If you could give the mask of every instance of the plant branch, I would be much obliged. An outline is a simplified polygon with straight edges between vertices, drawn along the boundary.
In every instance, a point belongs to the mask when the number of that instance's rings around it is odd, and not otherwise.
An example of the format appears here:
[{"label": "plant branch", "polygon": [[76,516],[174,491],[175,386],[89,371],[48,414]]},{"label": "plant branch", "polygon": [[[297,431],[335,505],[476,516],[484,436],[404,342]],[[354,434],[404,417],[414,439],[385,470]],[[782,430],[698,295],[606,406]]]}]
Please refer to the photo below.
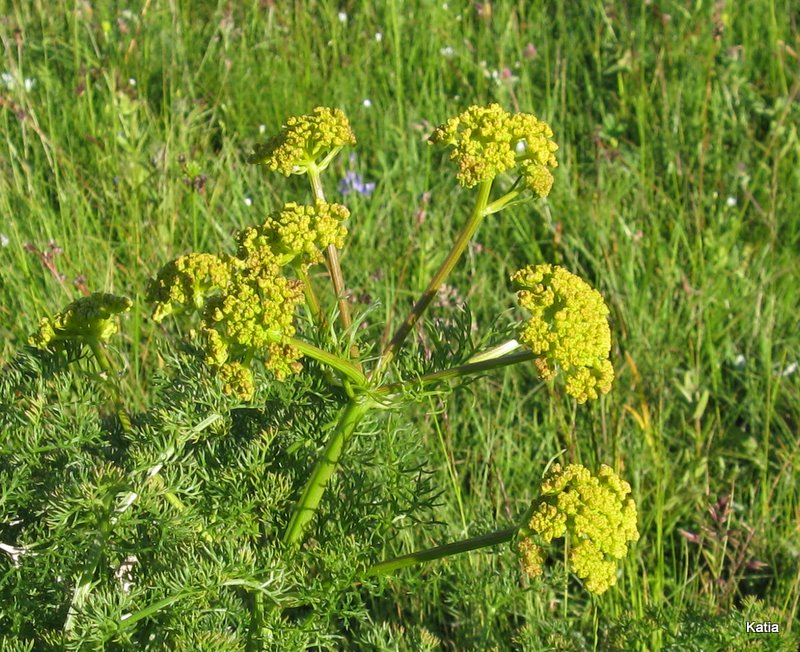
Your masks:
[{"label": "plant branch", "polygon": [[342,412],[338,421],[297,502],[283,538],[284,545],[293,546],[298,545],[306,527],[313,517],[318,507],[328,482],[335,471],[344,448],[361,419],[371,406],[368,402],[355,400],[351,400]]},{"label": "plant branch", "polygon": [[334,354],[328,352],[308,342],[296,338],[288,337],[275,333],[275,341],[288,344],[296,348],[305,355],[333,368],[352,381],[361,387],[365,387],[368,381],[367,377],[352,363]]},{"label": "plant branch", "polygon": [[447,257],[429,283],[426,289],[404,321],[398,329],[379,359],[376,369],[373,373],[373,377],[379,376],[393,358],[409,333],[436,295],[440,287],[447,278],[466,249],[471,239],[477,230],[484,215],[492,185],[492,179],[481,183],[475,207],[469,219],[458,236]]},{"label": "plant branch", "polygon": [[367,570],[367,577],[389,575],[398,570],[414,565],[443,558],[457,554],[507,542],[513,538],[519,530],[516,526],[464,540],[447,544],[433,548],[416,552],[378,563]]},{"label": "plant branch", "polygon": [[469,363],[452,368],[424,375],[416,378],[381,386],[376,389],[375,393],[381,395],[393,394],[409,387],[420,386],[475,374],[490,370],[528,361],[535,359],[535,354],[529,351],[523,351],[496,358]]},{"label": "plant branch", "polygon": [[[338,251],[334,245],[329,245],[325,253],[327,266],[330,274],[335,293],[337,297],[341,321],[344,328],[349,329],[352,323],[349,306],[346,296],[346,292],[344,279],[338,256]],[[307,173],[315,200],[316,201],[324,202],[325,198],[320,176],[320,169],[314,164],[308,166]]]}]

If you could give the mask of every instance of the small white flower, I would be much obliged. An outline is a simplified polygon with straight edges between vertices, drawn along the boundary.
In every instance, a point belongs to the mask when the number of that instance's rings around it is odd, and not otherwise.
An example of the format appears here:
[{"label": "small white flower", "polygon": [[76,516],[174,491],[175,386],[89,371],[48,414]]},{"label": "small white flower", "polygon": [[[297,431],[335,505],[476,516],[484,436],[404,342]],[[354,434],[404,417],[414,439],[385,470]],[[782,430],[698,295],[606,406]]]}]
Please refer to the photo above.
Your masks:
[{"label": "small white flower", "polygon": [[726,204],[728,207],[732,207],[736,206],[737,202],[737,201],[736,197],[732,196],[728,196],[726,200]]},{"label": "small white flower", "polygon": [[26,92],[30,92],[33,88],[37,81],[33,78],[25,78],[24,81],[24,87],[26,91]]},{"label": "small white flower", "polygon": [[443,57],[448,58],[452,58],[454,55],[454,51],[452,47],[450,46],[446,46],[440,49],[440,53]]},{"label": "small white flower", "polygon": [[0,233],[0,247],[6,247],[10,244],[10,240],[6,234],[2,233]]},{"label": "small white flower", "polygon": [[135,78],[131,77],[130,79],[129,77],[129,84],[131,87],[135,87],[137,85],[137,81]]},{"label": "small white flower", "polygon": [[259,130],[259,134],[264,134],[266,131],[266,125],[264,124],[260,124],[258,130]]},{"label": "small white flower", "polygon": [[442,5],[442,9],[446,11],[449,9],[449,6],[447,2],[444,2]]},{"label": "small white flower", "polygon": [[786,366],[783,371],[781,375],[785,377],[789,376],[793,374],[797,371],[799,365],[797,361],[795,361]]},{"label": "small white flower", "polygon": [[734,366],[737,370],[741,370],[745,368],[746,362],[746,357],[742,354],[738,354],[733,362]]},{"label": "small white flower", "polygon": [[13,88],[15,84],[15,80],[12,74],[8,72],[3,72],[0,76],[0,82],[8,89]]},{"label": "small white flower", "polygon": [[383,38],[383,36],[381,32],[376,32],[374,36],[376,42],[381,42]]},{"label": "small white flower", "polygon": [[369,98],[365,98],[362,103],[365,108],[369,108],[372,107],[372,103],[370,99]]},{"label": "small white flower", "polygon": [[341,10],[338,14],[338,20],[342,23],[346,23],[348,19],[348,16],[346,12],[342,11]]},{"label": "small white flower", "polygon": [[249,197],[245,197],[244,200],[245,205],[249,207],[252,206],[252,199]]}]

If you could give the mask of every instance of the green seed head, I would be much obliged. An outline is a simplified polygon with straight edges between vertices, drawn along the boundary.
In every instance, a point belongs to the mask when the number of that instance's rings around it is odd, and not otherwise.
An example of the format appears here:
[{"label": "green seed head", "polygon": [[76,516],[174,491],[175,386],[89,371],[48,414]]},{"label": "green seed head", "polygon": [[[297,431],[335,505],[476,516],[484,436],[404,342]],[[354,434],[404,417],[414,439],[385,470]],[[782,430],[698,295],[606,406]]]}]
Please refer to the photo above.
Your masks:
[{"label": "green seed head", "polygon": [[[233,275],[224,293],[209,300],[203,318],[207,327],[217,331],[228,352],[235,351],[267,352],[269,356],[265,363],[280,380],[291,371],[298,371],[300,367],[296,360],[301,356],[293,347],[283,344],[281,338],[294,336],[294,310],[303,297],[302,282],[282,276],[276,263],[269,263],[259,260],[259,266],[247,265]],[[211,337],[206,339],[210,346],[206,352],[210,360],[218,359],[220,347]]]},{"label": "green seed head", "polygon": [[244,401],[251,401],[255,389],[253,375],[250,369],[240,362],[230,362],[222,365],[218,368],[219,377],[224,382],[223,391],[228,395],[235,395]]},{"label": "green seed head", "polygon": [[205,253],[193,253],[180,257],[164,265],[155,278],[150,281],[147,292],[147,300],[154,303],[153,320],[159,323],[167,316],[175,312],[201,310],[209,296],[224,289],[230,280],[232,261],[227,257],[220,257]]},{"label": "green seed head", "polygon": [[285,204],[282,210],[270,216],[262,226],[244,229],[238,236],[238,256],[245,260],[258,256],[264,257],[268,252],[279,265],[297,262],[304,265],[322,263],[323,257],[322,253],[330,244],[339,248],[343,247],[347,231],[342,222],[349,217],[349,210],[343,205],[318,202],[314,205],[300,205],[293,202]]},{"label": "green seed head", "polygon": [[114,316],[128,311],[133,304],[129,298],[106,293],[94,293],[86,297],[83,297],[67,305],[65,309],[51,318],[46,317],[41,320],[38,330],[29,337],[29,344],[40,349],[57,349],[67,342],[91,342],[106,341],[119,330]]}]

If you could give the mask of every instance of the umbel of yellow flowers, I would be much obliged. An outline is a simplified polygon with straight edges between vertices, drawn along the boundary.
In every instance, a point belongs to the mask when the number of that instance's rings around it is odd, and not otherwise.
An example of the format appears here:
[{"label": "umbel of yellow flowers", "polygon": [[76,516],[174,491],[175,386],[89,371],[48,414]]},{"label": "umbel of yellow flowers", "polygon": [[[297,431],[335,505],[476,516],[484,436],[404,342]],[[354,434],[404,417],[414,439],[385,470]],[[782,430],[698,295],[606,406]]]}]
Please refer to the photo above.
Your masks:
[{"label": "umbel of yellow flowers", "polygon": [[535,361],[540,377],[546,381],[555,376],[559,368],[566,376],[566,392],[581,403],[609,392],[614,376],[613,368],[609,360],[611,337],[607,318],[609,311],[601,295],[579,277],[558,266],[542,264],[527,267],[515,273],[511,279],[516,288],[519,304],[531,314],[530,319],[523,324],[519,332],[519,340],[538,356]]},{"label": "umbel of yellow flowers", "polygon": [[285,204],[282,209],[270,215],[261,226],[245,228],[238,236],[237,256],[191,253],[167,263],[150,283],[147,298],[154,303],[153,319],[159,322],[172,313],[200,313],[201,323],[197,332],[208,364],[217,371],[226,393],[235,394],[244,400],[251,400],[254,390],[250,361],[259,356],[279,380],[301,369],[300,352],[283,340],[294,335],[294,312],[303,297],[302,281],[285,275],[284,267],[305,268],[322,260],[322,251],[331,244],[342,247],[347,231],[342,222],[350,215],[346,207],[319,201],[312,205]]},{"label": "umbel of yellow flowers", "polygon": [[559,464],[553,464],[543,481],[539,498],[532,507],[529,522],[519,530],[518,546],[526,572],[533,577],[541,575],[545,554],[541,545],[563,537],[568,541],[569,563],[571,570],[582,580],[589,591],[600,594],[616,583],[616,563],[627,554],[628,543],[638,540],[637,513],[634,501],[629,496],[632,487],[607,466],[603,464],[596,476],[580,464],[571,464],[562,469]]},{"label": "umbel of yellow flowers", "polygon": [[472,106],[457,116],[450,119],[434,131],[430,138],[430,143],[452,147],[451,159],[457,162],[459,168],[457,179],[462,186],[469,188],[516,168],[527,186],[538,196],[543,197],[548,195],[554,179],[549,169],[557,166],[555,154],[559,146],[552,140],[553,132],[549,125],[532,114],[520,113],[510,114],[497,104],[491,104],[487,107]]},{"label": "umbel of yellow flowers", "polygon": [[311,166],[316,166],[317,170],[322,171],[345,145],[356,145],[356,138],[345,115],[341,110],[324,107],[316,107],[311,114],[291,117],[281,128],[281,132],[265,143],[257,146],[252,156],[247,159],[249,163],[262,164],[272,171],[276,171],[286,176],[305,173]]}]

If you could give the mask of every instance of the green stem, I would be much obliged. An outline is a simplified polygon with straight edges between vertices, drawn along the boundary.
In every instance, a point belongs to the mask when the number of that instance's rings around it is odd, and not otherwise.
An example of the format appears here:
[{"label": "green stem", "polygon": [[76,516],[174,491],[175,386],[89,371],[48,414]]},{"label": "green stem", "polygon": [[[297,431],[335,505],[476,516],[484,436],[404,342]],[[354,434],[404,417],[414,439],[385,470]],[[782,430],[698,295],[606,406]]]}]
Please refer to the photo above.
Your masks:
[{"label": "green stem", "polygon": [[374,576],[389,575],[400,569],[417,564],[440,559],[449,556],[511,541],[518,531],[518,527],[512,527],[487,534],[425,550],[419,551],[379,563],[368,569],[367,576]]},{"label": "green stem", "polygon": [[328,352],[305,341],[295,338],[282,336],[276,333],[275,337],[275,341],[288,344],[296,348],[305,355],[333,368],[352,381],[361,387],[365,387],[368,381],[366,377],[355,365],[344,359],[334,354]]},{"label": "green stem", "polygon": [[114,487],[109,489],[104,499],[104,508],[102,514],[98,516],[98,524],[91,544],[86,552],[86,557],[75,587],[63,628],[64,632],[68,634],[72,631],[77,617],[91,592],[95,573],[102,553],[112,529],[115,519],[113,514],[123,512],[130,506],[131,502],[126,502],[121,508],[115,508],[112,503],[122,487]]},{"label": "green stem", "polygon": [[529,351],[522,351],[501,357],[465,364],[449,369],[427,374],[417,378],[381,386],[375,390],[375,394],[384,395],[393,394],[407,388],[450,380],[456,378],[470,375],[535,359],[535,354]]},{"label": "green stem", "polygon": [[[345,283],[338,256],[338,251],[334,245],[329,245],[325,253],[327,265],[338,302],[341,322],[345,329],[349,329],[352,323],[349,306],[346,297]],[[307,167],[307,173],[315,200],[319,202],[324,202],[325,198],[320,176],[320,171],[318,166],[312,164]]]},{"label": "green stem", "polygon": [[496,200],[487,206],[483,215],[489,215],[498,212],[504,208],[518,196],[523,191],[519,190],[513,190]]},{"label": "green stem", "polygon": [[248,639],[245,647],[246,652],[257,652],[262,649],[261,638],[263,627],[263,616],[264,612],[263,595],[261,591],[256,590],[252,592],[252,600],[250,626],[248,632]]},{"label": "green stem", "polygon": [[501,344],[472,355],[467,361],[468,364],[480,362],[499,358],[515,351],[522,346],[516,339],[511,339]]},{"label": "green stem", "polygon": [[469,219],[457,238],[447,257],[429,283],[426,289],[403,322],[382,354],[372,377],[378,377],[390,362],[403,343],[406,337],[436,295],[440,287],[450,274],[471,240],[478,228],[484,215],[492,185],[492,179],[481,183],[479,187],[479,192],[475,207]]},{"label": "green stem", "polygon": [[283,538],[284,545],[293,546],[298,544],[305,528],[315,514],[328,482],[335,471],[344,447],[361,419],[371,406],[368,402],[355,400],[351,400],[341,414],[338,423],[333,431],[296,504]]},{"label": "green stem", "polygon": [[310,276],[303,265],[296,266],[296,272],[303,284],[304,293],[307,306],[311,313],[312,319],[320,332],[326,328],[326,320],[320,304],[312,285]]},{"label": "green stem", "polygon": [[130,437],[134,434],[129,416],[121,402],[119,387],[115,376],[115,372],[108,358],[102,345],[96,340],[88,340],[88,344],[99,367],[106,375],[106,386],[111,393],[115,411],[119,419],[125,433]]}]

